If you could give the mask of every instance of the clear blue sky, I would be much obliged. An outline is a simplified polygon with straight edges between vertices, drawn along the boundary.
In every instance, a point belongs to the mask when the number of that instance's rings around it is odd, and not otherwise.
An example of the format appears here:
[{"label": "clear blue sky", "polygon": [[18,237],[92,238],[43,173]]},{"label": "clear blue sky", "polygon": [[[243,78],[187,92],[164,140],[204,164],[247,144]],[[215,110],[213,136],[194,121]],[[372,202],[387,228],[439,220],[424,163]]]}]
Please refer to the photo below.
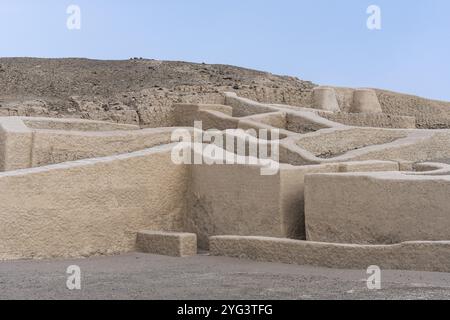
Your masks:
[{"label": "clear blue sky", "polygon": [[[136,56],[157,59],[229,64],[296,76],[322,84],[385,88],[450,101],[450,0],[406,0],[181,0],[0,0],[0,56],[65,57],[83,57],[103,59],[125,59]],[[82,30],[70,31],[66,28],[66,9],[71,4],[80,5],[82,17]],[[372,4],[378,5],[382,11],[382,30],[371,31],[366,28],[366,8]]]}]

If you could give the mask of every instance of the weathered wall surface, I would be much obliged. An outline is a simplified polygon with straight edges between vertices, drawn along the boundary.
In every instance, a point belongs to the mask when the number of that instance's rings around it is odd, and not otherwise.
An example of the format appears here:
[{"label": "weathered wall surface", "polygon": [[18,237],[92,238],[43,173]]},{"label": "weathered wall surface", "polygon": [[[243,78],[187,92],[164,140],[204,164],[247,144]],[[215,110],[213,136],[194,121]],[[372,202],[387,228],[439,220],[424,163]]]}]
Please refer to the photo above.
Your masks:
[{"label": "weathered wall surface", "polygon": [[146,129],[142,130],[112,133],[78,132],[72,132],[41,130],[33,132],[32,148],[30,153],[31,157],[31,166],[36,167],[70,161],[108,156],[120,154],[124,154],[149,148],[156,146],[170,143],[171,135],[171,129]]},{"label": "weathered wall surface", "polygon": [[268,106],[251,100],[246,98],[239,97],[234,93],[227,92],[225,95],[225,104],[233,108],[233,117],[244,117],[249,116],[266,113],[275,112],[279,110],[269,107]]},{"label": "weathered wall surface", "polygon": [[[378,89],[374,89],[376,92],[384,113],[396,115],[411,116],[415,116],[419,114],[438,115],[443,115],[450,116],[449,105],[450,107],[450,102],[447,102],[427,99],[411,95],[404,94]],[[342,87],[334,87],[340,107],[343,112],[349,112],[353,99],[353,94],[355,89]]]},{"label": "weathered wall surface", "polygon": [[310,174],[325,173],[333,173],[360,172],[397,171],[399,168],[397,163],[386,161],[368,161],[366,162],[354,162],[314,165],[297,167],[284,165],[280,172],[280,198],[281,212],[283,212],[283,229],[291,238],[300,239],[306,239],[305,216],[305,177]]},{"label": "weathered wall surface", "polygon": [[95,121],[91,121],[76,119],[32,118],[22,118],[26,126],[32,129],[53,130],[78,131],[118,131],[139,130],[140,126],[134,125],[118,124],[109,122]]},{"label": "weathered wall surface", "polygon": [[178,233],[171,232],[149,231],[144,230],[138,233],[136,241],[136,247],[141,252],[153,254],[173,256],[176,257],[185,257],[197,255],[197,238],[196,234]]},{"label": "weathered wall surface", "polygon": [[353,95],[353,99],[352,106],[349,113],[383,113],[382,109],[375,91],[370,89],[359,89],[354,89]]},{"label": "weathered wall surface", "polygon": [[425,115],[421,114],[416,116],[416,124],[417,128],[424,129],[450,129],[450,115],[446,116],[433,116]]},{"label": "weathered wall surface", "polygon": [[388,148],[374,148],[363,154],[354,156],[353,159],[360,161],[375,159],[386,160],[401,160],[417,162],[421,162],[432,161],[438,159],[446,159],[450,158],[450,131],[446,130],[438,131],[428,132],[420,138],[421,133],[418,131],[413,134],[418,136],[419,138],[411,140],[410,143],[393,145]]},{"label": "weathered wall surface", "polygon": [[59,257],[76,257],[103,254],[114,254],[134,250],[137,231],[146,230],[182,231],[188,173],[187,166],[176,166],[171,162],[169,146],[113,157],[75,162],[34,169],[22,170],[0,174],[0,259],[44,258]]},{"label": "weathered wall surface", "polygon": [[422,130],[359,128],[352,128],[345,130],[338,130],[332,129],[293,138],[280,145],[280,156],[283,162],[295,165],[301,165],[338,162],[382,160],[382,161],[426,162],[450,159],[450,149],[450,130]]},{"label": "weathered wall surface", "polygon": [[311,117],[314,119],[309,119],[305,116],[300,116],[297,114],[288,113],[286,116],[286,129],[293,132],[302,134],[317,131],[323,129],[329,128],[333,126],[333,123],[325,123],[328,122],[324,119],[315,119],[314,115]]},{"label": "weathered wall surface", "polygon": [[231,107],[223,105],[205,104],[176,104],[173,106],[174,110],[176,123],[176,126],[183,127],[193,127],[195,121],[201,120],[199,114],[203,111],[217,111],[224,114],[224,123],[227,118],[232,116],[233,111]]},{"label": "weathered wall surface", "polygon": [[334,88],[321,86],[322,87],[317,87],[313,89],[312,96],[312,107],[316,109],[329,111],[334,112],[339,112],[340,108],[337,100]]},{"label": "weathered wall surface", "polygon": [[[161,128],[136,130],[140,127],[76,120],[60,120],[54,119],[47,121],[43,119],[32,120],[12,117],[12,118],[0,118],[0,171],[8,171],[42,166],[70,161],[128,153],[170,143],[172,128]],[[55,128],[53,130],[34,128]]]},{"label": "weathered wall surface", "polygon": [[409,242],[396,245],[358,245],[325,243],[256,237],[219,236],[211,238],[211,254],[218,256],[225,256],[250,259],[258,261],[305,265],[333,268],[366,270],[369,266],[374,265],[378,266],[384,270],[408,270],[438,272],[450,272],[450,242]]},{"label": "weathered wall surface", "polygon": [[268,235],[276,237],[283,237],[287,236],[282,229],[282,219],[280,207],[280,182],[279,175],[271,176],[261,176],[260,167],[256,166],[224,165],[194,165],[191,169],[192,174],[191,178],[188,210],[186,220],[186,231],[196,233],[198,237],[198,243],[201,248],[208,248],[208,238],[212,235],[234,234],[243,235]]},{"label": "weathered wall surface", "polygon": [[[304,207],[304,179],[307,173],[339,172],[339,164],[330,164],[328,165],[322,165],[298,167],[288,166],[284,166],[280,172],[280,183],[279,200],[281,212],[283,213],[282,225],[282,229],[289,238],[301,239],[306,240]],[[254,234],[246,234],[249,235],[256,235]]]},{"label": "weathered wall surface", "polygon": [[19,169],[31,167],[31,161],[30,156],[32,145],[32,131],[20,119],[13,117],[9,118],[2,118],[0,122],[0,171],[14,170]]},{"label": "weathered wall surface", "polygon": [[416,128],[416,121],[415,117],[399,116],[384,114],[367,114],[361,113],[357,114],[345,113],[320,113],[320,117],[321,116],[329,120],[351,126],[366,127],[389,128],[399,128],[412,129]]},{"label": "weathered wall surface", "polygon": [[304,179],[307,174],[314,173],[372,171],[398,170],[398,164],[393,162],[378,162],[353,162],[342,164],[331,164],[296,167],[281,164],[279,174],[271,176],[261,176],[260,166],[220,165],[196,165],[191,168],[192,178],[190,186],[189,202],[186,220],[187,231],[197,233],[199,238],[199,245],[203,248],[208,248],[208,237],[216,235],[226,235],[230,234],[246,236],[250,235],[300,239],[306,239],[304,208]]},{"label": "weathered wall surface", "polygon": [[385,113],[397,115],[417,116],[424,115],[433,117],[450,118],[450,102],[431,100],[415,96],[403,94],[382,90],[376,90],[378,98],[382,106]]},{"label": "weathered wall surface", "polygon": [[[375,89],[378,99],[385,114],[396,116],[402,116],[417,117],[416,124],[417,128],[430,129],[446,129],[450,128],[450,102],[427,99],[411,95],[397,93],[384,90]],[[340,107],[343,112],[349,112],[352,104],[354,89],[348,88],[335,87],[336,95],[338,99]]]},{"label": "weathered wall surface", "polygon": [[[332,158],[342,155],[350,151],[363,148],[369,146],[386,144],[407,136],[408,132],[399,131],[376,129],[352,128],[348,130],[339,130],[312,135],[300,137],[297,143],[297,145],[310,152],[317,157],[325,159]],[[364,160],[378,159],[376,158],[371,158]]]},{"label": "weathered wall surface", "polygon": [[305,182],[305,210],[307,239],[311,241],[338,243],[367,244],[392,244],[407,241],[437,241],[450,239],[450,204],[448,200],[450,193],[450,176],[417,176],[386,172],[382,173],[346,174],[341,175],[327,174],[322,174],[307,176]]}]

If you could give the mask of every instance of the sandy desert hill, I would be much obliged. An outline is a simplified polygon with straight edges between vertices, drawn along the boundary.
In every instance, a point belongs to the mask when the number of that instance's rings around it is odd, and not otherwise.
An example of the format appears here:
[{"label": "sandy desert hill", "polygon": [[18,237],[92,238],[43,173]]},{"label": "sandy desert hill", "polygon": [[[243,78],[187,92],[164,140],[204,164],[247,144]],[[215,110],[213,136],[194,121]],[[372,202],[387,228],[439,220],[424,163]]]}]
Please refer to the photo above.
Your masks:
[{"label": "sandy desert hill", "polygon": [[[278,103],[296,106],[309,106],[311,93],[316,84],[293,77],[276,75],[264,72],[231,66],[149,60],[137,58],[121,61],[107,61],[78,59],[1,58],[0,63],[0,116],[36,116],[80,118],[152,126],[153,114],[162,114],[176,102],[197,103],[220,103],[223,98],[222,93],[226,91],[234,91],[240,96],[267,103]],[[435,101],[381,90],[376,90],[385,113],[401,115],[410,115],[438,119],[437,128],[446,127],[447,122],[439,119],[450,119],[450,102]],[[339,88],[337,90],[342,108],[349,104],[349,89]]]}]

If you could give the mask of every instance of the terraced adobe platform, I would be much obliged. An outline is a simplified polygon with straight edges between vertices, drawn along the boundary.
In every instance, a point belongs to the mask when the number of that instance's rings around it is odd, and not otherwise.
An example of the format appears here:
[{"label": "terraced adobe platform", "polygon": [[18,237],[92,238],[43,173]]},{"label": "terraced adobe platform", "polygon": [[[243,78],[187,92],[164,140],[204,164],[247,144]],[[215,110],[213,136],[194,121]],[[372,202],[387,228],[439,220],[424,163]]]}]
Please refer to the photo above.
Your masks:
[{"label": "terraced adobe platform", "polygon": [[[312,104],[299,106],[260,103],[225,92],[221,103],[205,104],[173,104],[169,115],[151,127],[89,120],[18,117],[0,117],[0,250],[0,259],[64,258],[119,254],[139,250],[144,242],[146,252],[175,252],[177,245],[162,236],[189,233],[195,236],[198,247],[214,254],[276,262],[286,262],[338,268],[359,268],[368,263],[377,263],[386,268],[450,272],[449,242],[450,238],[450,167],[435,159],[450,159],[450,129],[422,129],[413,127],[410,120],[385,122],[391,116],[371,90],[354,90],[354,101],[343,105],[339,89],[328,88],[311,94]],[[180,142],[180,130],[195,140],[196,134],[211,138],[194,143]],[[200,163],[174,162],[174,152],[184,151],[185,159],[198,159]],[[143,230],[149,231],[147,241],[137,234]],[[268,174],[261,174],[268,164],[273,170]],[[224,155],[224,161],[211,155]]]}]

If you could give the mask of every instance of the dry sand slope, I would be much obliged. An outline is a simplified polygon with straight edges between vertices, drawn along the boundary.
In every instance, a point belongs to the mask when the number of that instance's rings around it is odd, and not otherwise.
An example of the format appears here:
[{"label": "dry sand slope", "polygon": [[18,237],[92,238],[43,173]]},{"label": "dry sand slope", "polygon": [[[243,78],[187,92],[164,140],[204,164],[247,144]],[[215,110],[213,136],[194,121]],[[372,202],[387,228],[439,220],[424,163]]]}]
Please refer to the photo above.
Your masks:
[{"label": "dry sand slope", "polygon": [[5,115],[16,115],[66,117],[80,117],[88,119],[109,120],[125,123],[140,123],[145,125],[150,119],[146,119],[146,109],[163,110],[170,107],[175,102],[220,102],[223,91],[236,91],[243,96],[263,101],[293,104],[301,104],[314,85],[296,78],[278,76],[267,73],[229,66],[135,59],[124,61],[101,61],[81,59],[51,59],[9,58],[0,60],[0,114]]},{"label": "dry sand slope", "polygon": [[[148,126],[152,126],[154,115],[164,116],[171,107],[174,102],[192,102],[221,103],[223,91],[236,91],[240,96],[263,102],[289,104],[296,106],[307,106],[310,102],[311,91],[315,84],[294,77],[274,75],[270,73],[223,65],[213,65],[140,59],[132,59],[124,61],[106,61],[78,59],[1,58],[0,63],[0,116],[16,115],[31,116],[68,117],[110,121]],[[379,90],[377,92],[385,112],[393,114],[423,116],[439,119],[450,118],[450,103],[435,101]],[[349,104],[349,90],[342,87],[339,91],[341,105]]]}]

